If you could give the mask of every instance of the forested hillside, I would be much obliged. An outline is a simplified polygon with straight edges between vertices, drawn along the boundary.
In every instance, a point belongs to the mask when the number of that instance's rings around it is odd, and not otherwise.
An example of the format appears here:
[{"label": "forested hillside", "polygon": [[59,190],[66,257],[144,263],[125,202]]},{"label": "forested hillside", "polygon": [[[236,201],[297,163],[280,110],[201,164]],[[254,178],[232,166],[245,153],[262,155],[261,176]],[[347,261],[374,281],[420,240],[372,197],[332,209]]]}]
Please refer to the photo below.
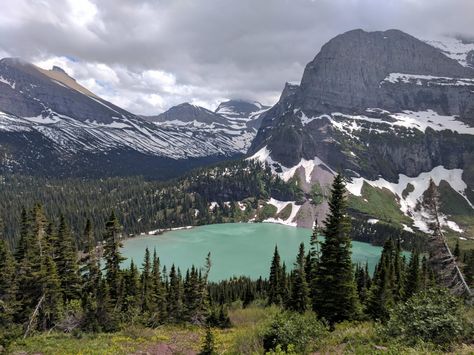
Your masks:
[{"label": "forested hillside", "polygon": [[[294,181],[287,183],[272,174],[270,170],[257,162],[249,161],[237,161],[219,164],[213,167],[196,170],[179,179],[166,182],[149,181],[139,177],[92,180],[88,179],[51,179],[21,176],[2,176],[0,187],[0,214],[4,222],[4,234],[7,241],[13,246],[19,235],[19,226],[22,207],[31,206],[40,202],[45,208],[46,215],[53,216],[63,215],[70,226],[77,241],[79,241],[87,219],[91,220],[97,239],[102,239],[99,227],[103,226],[109,215],[111,210],[115,211],[119,220],[124,227],[123,231],[126,235],[164,228],[234,221],[249,220],[254,216],[259,200],[267,199],[271,196],[284,200],[297,200],[301,198],[301,193]],[[243,201],[240,205],[236,201]]]}]

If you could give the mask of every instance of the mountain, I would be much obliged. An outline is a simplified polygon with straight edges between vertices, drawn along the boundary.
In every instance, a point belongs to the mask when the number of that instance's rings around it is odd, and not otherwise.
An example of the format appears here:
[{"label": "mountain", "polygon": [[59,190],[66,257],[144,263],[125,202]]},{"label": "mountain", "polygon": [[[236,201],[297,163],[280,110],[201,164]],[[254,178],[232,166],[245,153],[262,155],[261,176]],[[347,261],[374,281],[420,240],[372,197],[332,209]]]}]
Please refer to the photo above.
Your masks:
[{"label": "mountain", "polygon": [[278,103],[262,115],[261,126],[249,152],[250,157],[268,162],[274,171],[287,180],[296,174],[308,197],[304,205],[295,207],[294,219],[286,222],[310,227],[315,217],[321,222],[327,209],[327,203],[314,203],[318,196],[328,196],[327,187],[337,170],[348,176],[351,207],[355,213],[364,215],[368,220],[395,223],[408,230],[427,229],[419,203],[432,177],[442,192],[445,217],[443,223],[455,231],[474,231],[474,70],[469,65],[467,50],[453,58],[447,52],[400,31],[369,32],[353,30],[331,39],[306,67],[299,85],[286,85]]},{"label": "mountain", "polygon": [[220,104],[215,112],[210,111],[205,108],[188,103],[184,103],[173,107],[160,115],[144,117],[144,119],[163,129],[175,129],[180,131],[184,136],[191,136],[198,141],[215,141],[221,147],[225,147],[230,154],[245,154],[250,146],[256,134],[261,122],[261,114],[269,108],[255,102],[249,102],[242,100],[229,100]]},{"label": "mountain", "polygon": [[[167,114],[160,115],[156,122],[150,122],[102,99],[79,84],[62,69],[56,66],[51,70],[44,70],[19,59],[5,58],[0,61],[0,173],[19,173],[52,176],[82,176],[143,175],[156,178],[165,178],[175,176],[193,167],[231,158],[245,153],[256,131],[248,133],[244,125],[238,126],[228,122],[224,116],[189,105],[174,109]],[[168,115],[176,118],[167,120]]]}]

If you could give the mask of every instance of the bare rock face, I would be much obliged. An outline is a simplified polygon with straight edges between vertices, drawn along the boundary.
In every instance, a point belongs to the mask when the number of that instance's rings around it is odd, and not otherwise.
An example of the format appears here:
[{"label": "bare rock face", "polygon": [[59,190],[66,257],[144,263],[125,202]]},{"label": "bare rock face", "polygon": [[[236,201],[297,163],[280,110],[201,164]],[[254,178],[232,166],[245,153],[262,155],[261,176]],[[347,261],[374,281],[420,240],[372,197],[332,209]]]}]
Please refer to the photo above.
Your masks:
[{"label": "bare rock face", "polygon": [[[324,112],[337,111],[351,113],[360,111],[370,107],[381,108],[394,112],[402,110],[420,110],[425,104],[445,114],[465,115],[468,111],[462,104],[470,96],[463,90],[458,88],[453,92],[448,92],[446,87],[426,88],[416,84],[405,87],[393,86],[382,82],[392,73],[396,73],[455,78],[474,78],[474,71],[447,57],[437,49],[407,34],[397,30],[390,30],[383,32],[365,32],[361,30],[354,30],[335,37],[323,46],[319,54],[306,66],[301,83],[301,91],[298,102],[303,110]],[[443,94],[449,97],[443,100]],[[447,101],[447,105],[443,105],[443,101]],[[473,112],[472,104],[469,109]]]},{"label": "bare rock face", "polygon": [[[354,30],[338,36],[329,41],[306,67],[299,86],[285,87],[278,103],[263,115],[262,124],[249,152],[253,154],[265,147],[270,151],[272,160],[286,167],[296,166],[302,159],[311,160],[316,156],[335,170],[343,171],[350,176],[362,176],[373,180],[380,176],[394,182],[400,173],[414,177],[441,164],[448,169],[463,168],[474,153],[474,141],[470,127],[474,127],[474,70],[448,57],[439,50],[401,31],[369,32]],[[453,121],[464,129],[455,129],[448,121]]]}]

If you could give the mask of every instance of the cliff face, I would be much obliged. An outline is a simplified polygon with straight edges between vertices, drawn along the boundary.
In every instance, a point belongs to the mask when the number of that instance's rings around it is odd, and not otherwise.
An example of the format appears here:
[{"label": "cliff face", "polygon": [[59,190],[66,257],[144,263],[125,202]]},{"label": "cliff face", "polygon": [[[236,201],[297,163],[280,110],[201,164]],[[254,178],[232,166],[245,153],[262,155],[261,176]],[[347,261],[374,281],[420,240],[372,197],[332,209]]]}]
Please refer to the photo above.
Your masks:
[{"label": "cliff face", "polygon": [[302,109],[323,112],[341,111],[347,113],[359,112],[368,107],[381,108],[394,112],[405,110],[419,110],[429,107],[442,114],[467,116],[473,110],[472,95],[470,105],[465,105],[471,94],[465,88],[460,88],[452,81],[454,85],[445,85],[433,86],[417,85],[417,78],[413,78],[412,85],[397,85],[387,79],[391,73],[400,73],[421,77],[426,76],[452,78],[474,78],[474,71],[445,56],[437,49],[409,35],[397,30],[367,33],[361,30],[354,30],[336,37],[323,46],[320,53],[306,66],[301,83],[301,91],[298,102]]},{"label": "cliff face", "polygon": [[468,134],[470,125],[474,126],[474,70],[463,66],[437,49],[409,35],[397,30],[368,33],[358,29],[336,37],[323,46],[320,53],[306,66],[300,85],[285,88],[279,102],[264,115],[261,128],[251,148],[251,154],[266,146],[271,152],[271,158],[287,167],[295,166],[301,159],[313,159],[315,155],[336,169],[347,170],[349,175],[361,175],[368,178],[382,176],[393,180],[401,173],[413,176],[441,164],[448,168],[461,167],[465,164],[464,153],[473,151],[472,137]]}]

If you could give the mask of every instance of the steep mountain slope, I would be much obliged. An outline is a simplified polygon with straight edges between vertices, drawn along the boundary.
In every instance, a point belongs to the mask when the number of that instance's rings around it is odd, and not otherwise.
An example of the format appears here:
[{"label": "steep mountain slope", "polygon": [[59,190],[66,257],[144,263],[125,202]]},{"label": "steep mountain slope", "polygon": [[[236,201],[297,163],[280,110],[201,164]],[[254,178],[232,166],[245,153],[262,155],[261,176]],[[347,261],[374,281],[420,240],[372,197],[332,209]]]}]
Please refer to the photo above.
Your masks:
[{"label": "steep mountain slope", "polygon": [[[60,68],[56,67],[48,71],[17,59],[6,58],[0,61],[0,172],[16,172],[57,176],[145,175],[159,178],[174,176],[192,167],[229,158],[244,153],[250,144],[252,136],[241,138],[241,132],[236,130],[222,133],[218,130],[201,129],[199,133],[172,122],[151,123],[98,97],[80,85]],[[222,116],[209,112],[214,116],[205,122],[206,127],[219,124],[223,132],[227,123]]]},{"label": "steep mountain slope", "polygon": [[[335,171],[341,171],[350,178],[348,187],[358,211],[391,222],[425,229],[419,204],[431,176],[438,185],[445,180],[453,192],[465,203],[466,207],[457,221],[470,229],[474,183],[473,165],[474,159],[474,70],[445,55],[442,51],[401,31],[369,32],[355,30],[340,35],[329,41],[306,67],[300,85],[287,85],[278,103],[263,115],[261,127],[249,151],[253,157],[270,163],[274,171],[288,179],[297,173],[302,186],[310,196],[315,187],[323,194]],[[309,225],[315,216],[324,217],[325,203],[316,206],[308,200],[301,208],[296,218],[299,225]],[[388,210],[393,204],[398,211],[398,215],[380,213],[382,209],[372,210],[367,206],[375,206],[368,196],[379,200]],[[452,221],[447,225],[458,231],[464,229]]]}]

